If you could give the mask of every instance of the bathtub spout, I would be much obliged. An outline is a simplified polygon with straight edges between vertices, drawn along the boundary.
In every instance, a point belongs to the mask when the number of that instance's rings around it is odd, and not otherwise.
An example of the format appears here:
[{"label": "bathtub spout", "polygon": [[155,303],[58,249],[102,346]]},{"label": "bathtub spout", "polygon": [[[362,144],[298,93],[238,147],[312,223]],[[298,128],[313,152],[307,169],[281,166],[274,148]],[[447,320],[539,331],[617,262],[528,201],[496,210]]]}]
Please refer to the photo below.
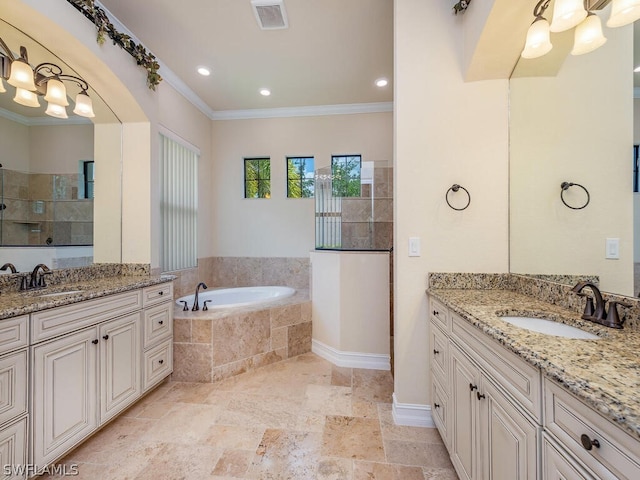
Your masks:
[{"label": "bathtub spout", "polygon": [[208,288],[205,283],[201,282],[196,287],[194,302],[193,306],[191,310],[193,311],[197,311],[200,309],[199,306],[199,298],[198,300],[200,286],[204,289]]}]

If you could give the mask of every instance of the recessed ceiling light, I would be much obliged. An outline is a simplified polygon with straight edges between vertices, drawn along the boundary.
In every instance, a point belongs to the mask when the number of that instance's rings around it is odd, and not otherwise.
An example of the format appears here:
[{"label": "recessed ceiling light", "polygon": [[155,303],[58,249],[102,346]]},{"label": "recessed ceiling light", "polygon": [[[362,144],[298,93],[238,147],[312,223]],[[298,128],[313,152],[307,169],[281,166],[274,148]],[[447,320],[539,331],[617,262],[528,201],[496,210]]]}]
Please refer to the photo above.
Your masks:
[{"label": "recessed ceiling light", "polygon": [[205,76],[209,76],[211,73],[210,69],[206,67],[202,66],[197,68],[197,71],[200,75]]},{"label": "recessed ceiling light", "polygon": [[271,91],[270,90],[266,88],[261,88],[263,89],[260,89],[259,93],[264,96],[268,96],[271,95]]},{"label": "recessed ceiling light", "polygon": [[375,85],[378,87],[384,87],[388,85],[388,80],[385,78],[380,78],[375,81]]}]

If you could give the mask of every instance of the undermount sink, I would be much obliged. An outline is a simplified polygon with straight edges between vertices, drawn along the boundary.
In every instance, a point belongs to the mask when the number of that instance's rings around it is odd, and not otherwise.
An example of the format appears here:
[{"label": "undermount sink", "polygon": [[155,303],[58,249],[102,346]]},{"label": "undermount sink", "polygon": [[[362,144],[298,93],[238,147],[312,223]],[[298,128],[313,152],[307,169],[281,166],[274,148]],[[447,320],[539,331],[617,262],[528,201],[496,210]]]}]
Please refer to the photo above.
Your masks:
[{"label": "undermount sink", "polygon": [[594,334],[566,324],[541,318],[517,316],[502,316],[501,319],[506,322],[517,327],[548,335],[577,339],[600,339],[600,337]]},{"label": "undermount sink", "polygon": [[38,295],[40,297],[53,297],[67,295],[79,293],[83,292],[83,290],[67,290],[69,291],[64,291],[51,293]]}]

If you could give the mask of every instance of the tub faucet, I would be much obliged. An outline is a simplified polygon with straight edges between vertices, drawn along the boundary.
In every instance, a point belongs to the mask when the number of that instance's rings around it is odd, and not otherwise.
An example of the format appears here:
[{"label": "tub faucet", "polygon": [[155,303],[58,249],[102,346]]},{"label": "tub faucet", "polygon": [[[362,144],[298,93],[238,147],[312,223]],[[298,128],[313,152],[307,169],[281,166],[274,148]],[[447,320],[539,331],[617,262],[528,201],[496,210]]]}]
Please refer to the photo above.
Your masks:
[{"label": "tub faucet", "polygon": [[[587,296],[587,299],[584,312],[581,318],[587,320],[612,328],[621,329],[624,319],[620,320],[617,310],[617,305],[627,308],[632,306],[623,302],[611,301],[609,305],[608,312],[605,313],[606,300],[604,300],[601,293],[596,285],[590,282],[584,281],[578,283],[573,287],[572,292],[580,296]],[[592,291],[595,298],[595,309],[592,298],[581,292],[585,287],[589,287]]]},{"label": "tub faucet", "polygon": [[198,311],[199,309],[199,303],[198,299],[199,295],[199,291],[200,287],[203,287],[203,289],[207,289],[208,288],[205,283],[201,282],[197,285],[196,289],[193,306],[191,310],[194,311]]},{"label": "tub faucet", "polygon": [[[29,283],[30,288],[47,287],[44,279],[44,275],[52,274],[51,270],[44,264],[38,264],[33,270],[31,274],[30,285]],[[38,275],[41,269],[43,274]]]},{"label": "tub faucet", "polygon": [[5,271],[8,269],[12,272],[10,273],[18,273],[16,267],[11,263],[5,263],[1,268],[0,266],[0,270]]}]

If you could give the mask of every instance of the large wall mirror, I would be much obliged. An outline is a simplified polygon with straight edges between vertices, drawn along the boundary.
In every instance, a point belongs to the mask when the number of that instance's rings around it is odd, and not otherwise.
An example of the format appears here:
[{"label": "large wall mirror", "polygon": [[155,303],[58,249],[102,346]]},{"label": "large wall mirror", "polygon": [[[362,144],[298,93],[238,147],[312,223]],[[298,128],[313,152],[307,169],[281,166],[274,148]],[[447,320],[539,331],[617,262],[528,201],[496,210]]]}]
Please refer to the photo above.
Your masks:
[{"label": "large wall mirror", "polygon": [[[73,114],[75,95],[81,90],[75,84],[65,82],[69,103],[67,119],[60,119],[45,114],[47,102],[39,95],[40,108],[27,107],[14,102],[15,88],[1,79],[5,92],[0,93],[0,195],[0,263],[12,262],[22,270],[28,268],[36,261],[42,261],[55,268],[81,266],[93,262],[94,222],[101,222],[94,215],[93,201],[95,177],[100,175],[100,161],[96,159],[94,133],[98,126],[119,126],[119,120],[98,94],[90,87],[88,92],[93,104],[95,118],[87,118]],[[59,65],[65,74],[79,76],[64,60],[53,55],[47,48],[4,21],[0,20],[0,36],[17,57],[21,45],[27,48],[30,64],[34,66],[44,61]],[[113,208],[119,212],[121,203],[119,198],[113,198]]]},{"label": "large wall mirror", "polygon": [[[634,134],[633,78],[634,58],[634,25],[613,29],[605,28],[606,44],[593,52],[578,56],[568,55],[573,41],[573,31],[553,35],[553,54],[533,60],[520,59],[510,80],[510,269],[512,273],[599,275],[601,290],[637,297],[640,285],[634,278],[634,266],[640,259],[634,252],[640,250],[634,243],[634,230],[639,224],[634,218],[633,170]],[[584,186],[590,196],[578,185],[562,190],[563,181]],[[599,13],[604,22],[610,13],[608,8]],[[640,235],[635,235],[635,243],[640,242]],[[562,202],[561,193],[569,207]]]}]

